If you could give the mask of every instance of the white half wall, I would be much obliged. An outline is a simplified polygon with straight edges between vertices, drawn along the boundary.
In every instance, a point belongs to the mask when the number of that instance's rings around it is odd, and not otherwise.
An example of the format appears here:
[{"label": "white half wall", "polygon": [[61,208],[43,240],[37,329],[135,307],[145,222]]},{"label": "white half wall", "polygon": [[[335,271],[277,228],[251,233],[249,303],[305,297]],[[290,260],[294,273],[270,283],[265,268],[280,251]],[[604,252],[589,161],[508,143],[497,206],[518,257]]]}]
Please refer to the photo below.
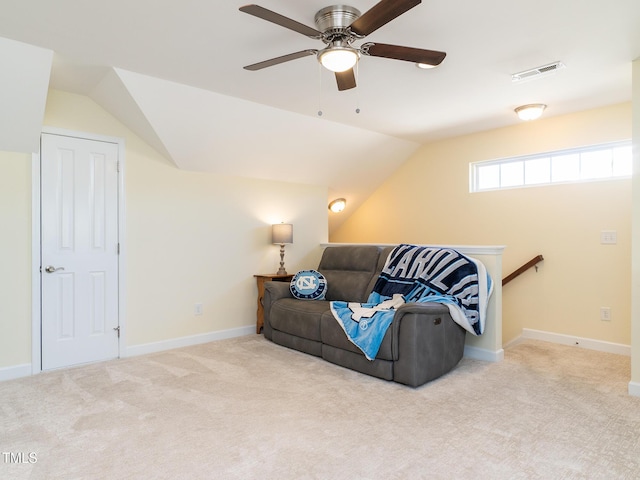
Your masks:
[{"label": "white half wall", "polygon": [[632,242],[631,317],[631,341],[632,351],[631,380],[629,386],[629,393],[636,396],[640,396],[640,58],[634,61],[632,65],[632,124],[633,158],[632,199]]}]

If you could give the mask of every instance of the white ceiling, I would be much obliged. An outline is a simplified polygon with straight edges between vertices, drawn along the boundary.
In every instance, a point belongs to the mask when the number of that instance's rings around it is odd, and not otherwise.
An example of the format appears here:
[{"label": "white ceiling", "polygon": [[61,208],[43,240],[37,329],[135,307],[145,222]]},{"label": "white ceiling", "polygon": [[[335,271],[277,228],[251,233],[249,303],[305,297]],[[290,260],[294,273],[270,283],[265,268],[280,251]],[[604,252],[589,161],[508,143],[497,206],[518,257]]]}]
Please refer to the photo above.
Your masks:
[{"label": "white ceiling", "polygon": [[[0,0],[0,37],[55,51],[50,87],[91,96],[182,168],[326,185],[332,195],[346,196],[356,206],[421,144],[441,138],[509,125],[518,122],[512,110],[520,104],[543,102],[549,105],[544,115],[553,116],[631,100],[631,62],[640,56],[640,0],[538,0],[534,1],[492,0],[474,1],[426,0],[370,35],[366,40],[448,52],[443,64],[434,70],[420,70],[409,62],[370,57],[360,59],[357,89],[338,93],[333,75],[320,69],[313,55],[252,73],[241,66],[297,51],[322,47],[323,43],[238,11],[244,1],[164,0],[112,0],[95,3],[82,0]],[[313,13],[329,4],[324,0],[257,0],[259,5],[313,27]],[[554,62],[562,61],[567,67],[544,78],[513,85],[510,74]],[[377,3],[373,0],[351,0],[349,4],[364,12]],[[189,127],[176,119],[190,118]]]}]

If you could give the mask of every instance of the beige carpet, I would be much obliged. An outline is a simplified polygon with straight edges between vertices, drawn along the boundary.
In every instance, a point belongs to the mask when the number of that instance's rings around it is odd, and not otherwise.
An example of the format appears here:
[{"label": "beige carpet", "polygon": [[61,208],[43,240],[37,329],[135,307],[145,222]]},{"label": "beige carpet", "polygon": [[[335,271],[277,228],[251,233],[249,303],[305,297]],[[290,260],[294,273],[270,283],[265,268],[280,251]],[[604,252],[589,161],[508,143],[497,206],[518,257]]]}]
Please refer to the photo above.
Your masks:
[{"label": "beige carpet", "polygon": [[371,378],[271,343],[255,335],[160,353],[60,371],[0,383],[0,479],[513,479],[640,479],[640,398],[627,396],[630,358],[540,342],[531,341],[508,349],[504,362],[490,363],[464,359],[452,373],[417,389]]}]

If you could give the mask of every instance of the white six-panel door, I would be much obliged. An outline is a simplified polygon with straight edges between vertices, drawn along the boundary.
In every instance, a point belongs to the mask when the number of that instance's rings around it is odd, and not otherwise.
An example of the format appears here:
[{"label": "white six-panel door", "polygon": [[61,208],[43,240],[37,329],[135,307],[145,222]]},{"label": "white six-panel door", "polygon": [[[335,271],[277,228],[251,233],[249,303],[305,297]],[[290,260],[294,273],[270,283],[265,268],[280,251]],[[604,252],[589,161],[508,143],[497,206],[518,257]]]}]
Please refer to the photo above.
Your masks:
[{"label": "white six-panel door", "polygon": [[61,135],[43,134],[41,148],[41,308],[42,370],[50,369],[114,358],[119,355],[118,290],[118,144]]}]

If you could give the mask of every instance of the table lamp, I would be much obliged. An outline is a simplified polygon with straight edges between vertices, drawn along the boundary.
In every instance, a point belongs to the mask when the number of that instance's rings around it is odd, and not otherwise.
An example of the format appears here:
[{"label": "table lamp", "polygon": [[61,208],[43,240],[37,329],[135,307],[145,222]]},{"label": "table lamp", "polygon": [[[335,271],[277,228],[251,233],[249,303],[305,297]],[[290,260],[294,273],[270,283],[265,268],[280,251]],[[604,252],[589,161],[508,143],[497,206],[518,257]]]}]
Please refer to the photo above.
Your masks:
[{"label": "table lamp", "polygon": [[282,223],[272,225],[272,244],[280,244],[280,267],[277,273],[279,275],[286,275],[287,273],[284,267],[284,252],[285,244],[293,244],[293,224],[288,224]]}]

